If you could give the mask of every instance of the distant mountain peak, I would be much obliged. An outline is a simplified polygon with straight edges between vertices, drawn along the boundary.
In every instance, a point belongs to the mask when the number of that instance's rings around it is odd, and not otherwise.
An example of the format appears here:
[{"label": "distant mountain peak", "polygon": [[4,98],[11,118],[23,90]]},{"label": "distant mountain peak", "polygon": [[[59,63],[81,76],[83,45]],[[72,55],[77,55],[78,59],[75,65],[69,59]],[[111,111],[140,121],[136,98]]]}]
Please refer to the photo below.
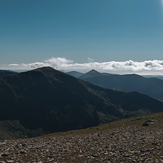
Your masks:
[{"label": "distant mountain peak", "polygon": [[101,73],[99,72],[94,69],[93,69],[87,73],[92,74],[96,74],[96,75]]},{"label": "distant mountain peak", "polygon": [[44,70],[42,71],[47,70],[49,71],[50,70],[54,70],[55,69],[49,66],[45,66],[47,67],[43,67],[35,69],[34,71],[38,71],[37,70],[41,71]]},{"label": "distant mountain peak", "polygon": [[100,75],[101,73],[97,71],[94,69],[90,70],[90,71],[86,73],[81,76],[80,75],[80,79],[90,78],[96,76]]},{"label": "distant mountain peak", "polygon": [[[49,66],[45,66],[47,67],[42,67],[35,69],[29,71],[33,72],[37,72],[45,74],[49,73],[47,74],[51,73],[55,73],[59,71]],[[28,71],[24,72],[27,73],[28,73]],[[62,73],[62,72],[61,71],[61,73]]]}]

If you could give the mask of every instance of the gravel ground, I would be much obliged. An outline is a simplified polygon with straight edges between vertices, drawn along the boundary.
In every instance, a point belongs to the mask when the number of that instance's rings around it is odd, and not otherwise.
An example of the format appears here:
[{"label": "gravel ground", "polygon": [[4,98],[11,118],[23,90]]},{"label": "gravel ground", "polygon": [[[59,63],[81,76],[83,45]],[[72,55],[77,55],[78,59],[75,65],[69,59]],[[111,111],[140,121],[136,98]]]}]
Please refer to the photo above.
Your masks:
[{"label": "gravel ground", "polygon": [[49,136],[27,139],[6,140],[0,141],[0,163],[25,163],[23,162],[32,163],[44,163],[48,162],[51,163],[70,162],[74,163],[76,162],[87,163],[91,162],[93,163],[97,162],[106,163],[124,163],[122,162],[131,163],[137,163],[141,162],[146,163],[163,163],[163,129],[159,129],[140,126],[140,127],[133,126],[123,127],[125,126],[114,129],[98,130],[96,132],[84,134],[83,133],[79,134],[72,133],[57,135]]}]

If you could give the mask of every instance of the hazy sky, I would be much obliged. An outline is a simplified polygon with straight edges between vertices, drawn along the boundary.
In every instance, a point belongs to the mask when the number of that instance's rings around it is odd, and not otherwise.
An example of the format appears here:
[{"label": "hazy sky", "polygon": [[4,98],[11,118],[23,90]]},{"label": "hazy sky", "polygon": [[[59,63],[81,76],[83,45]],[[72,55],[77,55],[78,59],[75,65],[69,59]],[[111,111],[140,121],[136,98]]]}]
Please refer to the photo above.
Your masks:
[{"label": "hazy sky", "polygon": [[114,61],[117,62],[125,62],[131,60],[135,62],[140,62],[158,60],[162,66],[163,54],[163,0],[0,0],[0,68],[6,68],[8,64],[22,65],[25,64],[44,63],[55,58],[55,62],[59,58],[75,64],[77,63],[82,64],[89,62],[96,62],[101,63]]}]

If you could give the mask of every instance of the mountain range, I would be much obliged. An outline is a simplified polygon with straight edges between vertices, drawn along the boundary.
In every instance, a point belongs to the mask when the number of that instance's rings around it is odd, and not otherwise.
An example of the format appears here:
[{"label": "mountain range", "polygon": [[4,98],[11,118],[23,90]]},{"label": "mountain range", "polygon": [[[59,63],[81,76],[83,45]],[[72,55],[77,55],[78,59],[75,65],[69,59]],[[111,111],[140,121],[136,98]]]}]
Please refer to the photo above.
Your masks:
[{"label": "mountain range", "polygon": [[133,74],[120,75],[114,74],[105,73],[101,73],[95,70],[92,70],[88,72],[79,77],[80,79],[84,80],[101,87],[110,89],[122,91],[126,92],[130,92],[135,91],[140,93],[145,94],[154,98],[161,100],[163,100],[163,80],[156,78],[146,78],[139,75]]},{"label": "mountain range", "polygon": [[127,92],[129,93],[109,89],[105,89],[69,75],[65,73],[56,70],[50,67],[44,67],[29,71],[0,77],[0,124],[8,124],[5,126],[14,132],[21,130],[22,134],[28,134],[30,130],[29,136],[39,133],[47,133],[59,131],[64,131],[89,127],[98,125],[102,123],[105,123],[122,118],[145,113],[149,113],[163,111],[163,103],[146,95],[141,94],[137,92]]}]

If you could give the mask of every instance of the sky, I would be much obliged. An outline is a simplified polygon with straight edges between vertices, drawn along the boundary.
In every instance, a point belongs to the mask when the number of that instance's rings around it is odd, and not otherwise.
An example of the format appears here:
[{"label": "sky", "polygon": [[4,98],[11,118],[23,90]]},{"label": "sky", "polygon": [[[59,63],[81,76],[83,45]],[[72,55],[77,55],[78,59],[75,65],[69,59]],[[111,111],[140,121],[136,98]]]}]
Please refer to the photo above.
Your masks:
[{"label": "sky", "polygon": [[31,69],[46,66],[50,66],[57,69],[65,71],[75,70],[80,71],[87,71],[93,68],[100,71],[112,73],[120,73],[159,74],[163,75],[163,0],[13,0],[0,0],[0,69],[7,69],[16,70]]}]

